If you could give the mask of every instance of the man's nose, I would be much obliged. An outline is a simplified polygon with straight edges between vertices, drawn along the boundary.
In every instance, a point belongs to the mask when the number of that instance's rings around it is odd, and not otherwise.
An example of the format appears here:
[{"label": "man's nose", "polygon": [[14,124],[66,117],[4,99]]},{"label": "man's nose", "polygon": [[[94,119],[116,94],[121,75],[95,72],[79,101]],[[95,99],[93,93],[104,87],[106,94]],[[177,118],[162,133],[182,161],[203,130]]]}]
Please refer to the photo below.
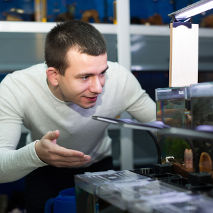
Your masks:
[{"label": "man's nose", "polygon": [[90,92],[98,94],[102,93],[103,86],[101,80],[98,76],[93,76],[90,86]]}]

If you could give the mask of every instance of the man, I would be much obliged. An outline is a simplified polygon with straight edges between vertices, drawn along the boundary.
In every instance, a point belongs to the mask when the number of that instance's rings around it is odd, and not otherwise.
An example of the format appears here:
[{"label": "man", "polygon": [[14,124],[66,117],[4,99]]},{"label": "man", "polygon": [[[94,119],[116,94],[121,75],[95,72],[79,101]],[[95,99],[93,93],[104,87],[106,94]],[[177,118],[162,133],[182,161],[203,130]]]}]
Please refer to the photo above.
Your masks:
[{"label": "man", "polygon": [[[129,113],[141,122],[155,121],[155,104],[144,91],[130,71],[116,63],[108,62],[105,43],[101,34],[92,25],[78,21],[70,21],[56,26],[47,35],[45,46],[45,64],[38,64],[27,69],[8,74],[0,85],[0,124],[1,128],[0,137],[0,182],[7,182],[16,180],[26,176],[27,212],[43,212],[44,204],[48,198],[56,196],[60,190],[74,185],[73,175],[87,171],[95,171],[112,169],[112,162],[110,146],[110,140],[106,133],[107,124],[93,120],[92,115],[115,117],[125,111]],[[17,150],[16,149],[20,136],[22,124],[31,131],[33,142]]]}]

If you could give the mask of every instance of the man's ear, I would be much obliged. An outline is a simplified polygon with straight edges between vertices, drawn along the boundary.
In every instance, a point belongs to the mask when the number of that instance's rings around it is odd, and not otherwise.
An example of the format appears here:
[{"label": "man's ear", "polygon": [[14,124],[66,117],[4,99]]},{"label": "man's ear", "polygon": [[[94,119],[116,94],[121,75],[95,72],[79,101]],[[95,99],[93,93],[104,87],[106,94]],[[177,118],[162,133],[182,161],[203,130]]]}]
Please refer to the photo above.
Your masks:
[{"label": "man's ear", "polygon": [[48,67],[48,70],[47,68],[46,72],[48,83],[55,87],[56,86],[58,86],[58,82],[60,74],[58,70],[53,67]]}]

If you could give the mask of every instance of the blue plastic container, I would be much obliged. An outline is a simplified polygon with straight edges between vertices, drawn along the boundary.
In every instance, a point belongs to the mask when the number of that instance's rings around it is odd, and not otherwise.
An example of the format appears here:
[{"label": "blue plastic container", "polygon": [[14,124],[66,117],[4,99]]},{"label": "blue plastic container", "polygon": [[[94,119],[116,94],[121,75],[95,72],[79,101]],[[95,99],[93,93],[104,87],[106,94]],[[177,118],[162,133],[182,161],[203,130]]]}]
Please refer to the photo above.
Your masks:
[{"label": "blue plastic container", "polygon": [[75,192],[75,188],[67,188],[69,189],[62,190],[57,197],[53,198],[51,198],[46,202],[45,207],[45,213],[76,213],[76,201]]}]

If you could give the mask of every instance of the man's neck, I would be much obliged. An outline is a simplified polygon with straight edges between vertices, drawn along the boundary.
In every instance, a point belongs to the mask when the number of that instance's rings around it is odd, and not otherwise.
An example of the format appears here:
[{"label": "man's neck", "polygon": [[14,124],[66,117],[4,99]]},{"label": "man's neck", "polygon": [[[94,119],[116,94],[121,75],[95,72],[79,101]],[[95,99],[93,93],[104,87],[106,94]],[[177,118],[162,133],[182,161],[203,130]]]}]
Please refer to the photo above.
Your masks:
[{"label": "man's neck", "polygon": [[48,80],[48,78],[46,81],[49,88],[52,94],[58,99],[62,101],[64,101],[64,99],[61,94],[59,86],[56,87],[52,85],[51,84]]}]

